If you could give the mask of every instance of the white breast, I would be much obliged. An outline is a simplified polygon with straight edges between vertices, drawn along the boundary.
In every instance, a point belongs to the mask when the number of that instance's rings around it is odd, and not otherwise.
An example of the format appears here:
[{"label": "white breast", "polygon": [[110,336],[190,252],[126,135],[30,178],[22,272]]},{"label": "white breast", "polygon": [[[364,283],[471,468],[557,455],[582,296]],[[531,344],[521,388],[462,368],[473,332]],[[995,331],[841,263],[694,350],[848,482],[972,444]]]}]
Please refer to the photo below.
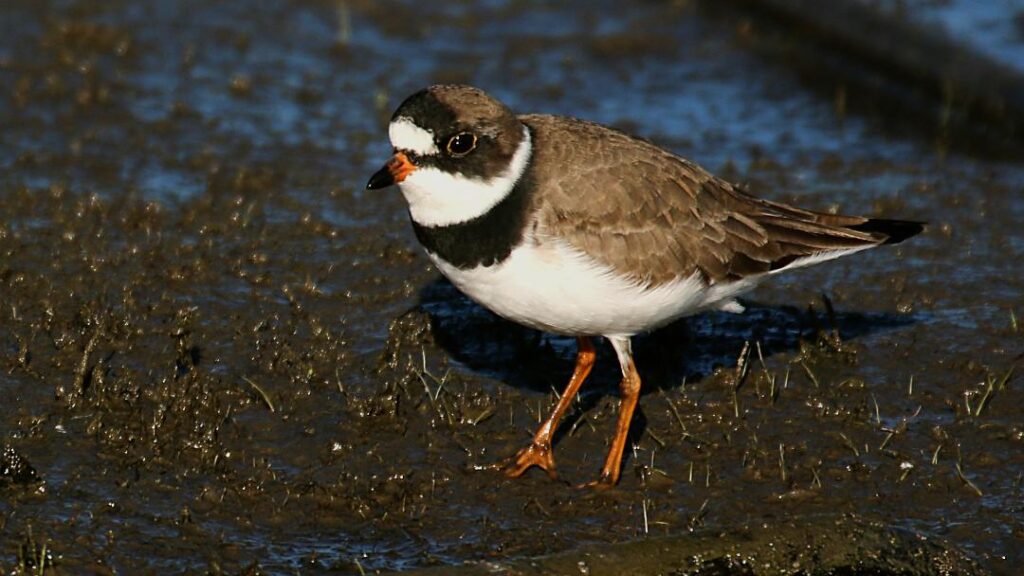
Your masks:
[{"label": "white breast", "polygon": [[561,242],[553,241],[538,245],[528,240],[497,265],[464,270],[454,267],[435,255],[428,254],[442,273],[460,290],[485,307],[510,320],[541,330],[568,335],[628,336],[654,329],[681,317],[706,309],[728,304],[733,297],[754,287],[756,280],[709,286],[698,273],[652,289],[617,275],[612,270]]}]

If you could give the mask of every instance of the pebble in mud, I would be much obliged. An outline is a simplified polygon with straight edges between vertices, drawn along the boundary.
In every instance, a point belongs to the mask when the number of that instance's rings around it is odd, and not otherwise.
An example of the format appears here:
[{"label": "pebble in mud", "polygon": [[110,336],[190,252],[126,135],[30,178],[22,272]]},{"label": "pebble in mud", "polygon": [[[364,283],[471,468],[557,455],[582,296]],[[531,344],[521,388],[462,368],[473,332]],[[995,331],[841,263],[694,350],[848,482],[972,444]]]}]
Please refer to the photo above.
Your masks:
[{"label": "pebble in mud", "polygon": [[17,451],[11,445],[5,445],[0,453],[0,486],[9,483],[21,485],[34,483],[39,481],[40,479],[35,470],[27,460]]}]

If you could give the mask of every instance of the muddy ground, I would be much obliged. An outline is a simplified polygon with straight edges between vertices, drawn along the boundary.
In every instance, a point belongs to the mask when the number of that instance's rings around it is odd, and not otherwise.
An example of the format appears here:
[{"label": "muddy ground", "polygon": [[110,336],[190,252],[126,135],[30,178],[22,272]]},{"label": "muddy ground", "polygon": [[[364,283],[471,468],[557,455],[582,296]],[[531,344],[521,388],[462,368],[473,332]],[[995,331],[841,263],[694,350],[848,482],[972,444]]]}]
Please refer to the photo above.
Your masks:
[{"label": "muddy ground", "polygon": [[[958,150],[956,135],[891,129],[883,110],[851,113],[842,87],[809,86],[783,62],[749,49],[760,31],[743,16],[689,2],[639,4],[627,14],[610,3],[547,5],[495,2],[427,7],[422,3],[307,0],[228,2],[7,0],[0,33],[0,573],[368,573],[486,561],[513,571],[619,573],[1017,573],[1024,560],[1024,273],[1024,165]],[[437,81],[467,81],[486,87],[518,110],[570,113],[637,132],[771,198],[818,208],[930,221],[926,234],[905,244],[793,274],[751,293],[746,315],[704,314],[638,339],[635,348],[645,388],[619,487],[603,493],[576,490],[534,471],[513,482],[480,467],[516,452],[551,405],[572,368],[573,342],[512,326],[472,304],[440,278],[417,248],[396,190],[365,192],[363,184],[389,153],[384,127],[391,110],[409,91]],[[614,426],[618,369],[609,348],[602,345],[598,367],[563,427],[556,449],[560,472],[571,483],[595,478]],[[827,555],[832,530],[851,546]],[[701,551],[658,564],[696,542]]]}]

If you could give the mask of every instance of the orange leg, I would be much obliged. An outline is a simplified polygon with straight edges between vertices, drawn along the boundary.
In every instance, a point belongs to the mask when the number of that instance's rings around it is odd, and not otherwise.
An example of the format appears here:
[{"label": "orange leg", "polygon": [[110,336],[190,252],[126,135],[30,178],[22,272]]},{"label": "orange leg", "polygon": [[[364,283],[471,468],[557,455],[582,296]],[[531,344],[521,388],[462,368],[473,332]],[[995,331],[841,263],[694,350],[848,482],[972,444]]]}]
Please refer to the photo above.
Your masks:
[{"label": "orange leg", "polygon": [[580,387],[591,371],[596,358],[596,353],[592,341],[587,337],[578,337],[578,352],[574,372],[558,403],[549,417],[538,429],[531,443],[505,462],[499,465],[508,477],[517,477],[533,466],[537,466],[545,470],[552,479],[558,478],[553,457],[552,438],[562,417],[576,395]]},{"label": "orange leg", "polygon": [[623,376],[620,386],[621,395],[619,416],[614,437],[599,478],[582,486],[600,489],[609,488],[617,484],[620,474],[622,458],[634,412],[639,399],[641,387],[641,381],[632,358],[631,345],[628,338],[609,338],[617,352]]}]

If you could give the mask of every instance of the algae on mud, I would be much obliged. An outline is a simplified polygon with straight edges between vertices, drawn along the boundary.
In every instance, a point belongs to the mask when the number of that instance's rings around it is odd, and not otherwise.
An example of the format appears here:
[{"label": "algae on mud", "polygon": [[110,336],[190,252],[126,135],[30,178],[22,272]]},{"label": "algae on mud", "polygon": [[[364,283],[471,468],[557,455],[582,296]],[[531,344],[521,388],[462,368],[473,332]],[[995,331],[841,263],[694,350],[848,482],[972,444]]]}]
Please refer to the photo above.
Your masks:
[{"label": "algae on mud", "polygon": [[[40,480],[0,483],[0,571],[9,571],[45,547],[53,572],[372,572],[578,552],[606,544],[786,524],[845,512],[889,528],[933,534],[977,557],[984,571],[1012,575],[1021,557],[1023,332],[1015,328],[1024,278],[1010,272],[1024,252],[1016,224],[1024,219],[1024,170],[1017,164],[935,151],[934,143],[877,129],[884,118],[839,117],[833,103],[813,97],[785,67],[742,49],[748,30],[715,20],[697,3],[648,3],[625,15],[609,3],[440,5],[294,0],[261,4],[150,1],[99,3],[14,0],[6,5],[0,55],[0,332],[0,441],[30,463]],[[926,219],[934,224],[918,243],[760,288],[745,316],[711,314],[690,318],[636,343],[647,388],[621,486],[607,495],[583,494],[534,474],[514,483],[474,470],[516,450],[571,368],[570,343],[502,322],[457,294],[417,252],[400,197],[358,190],[387,148],[384,126],[395,96],[443,79],[486,86],[520,110],[568,113],[630,129],[780,201]],[[558,437],[561,471],[572,480],[594,474],[614,419],[616,366],[603,348],[594,375]],[[734,370],[745,346],[746,374]]]}]

